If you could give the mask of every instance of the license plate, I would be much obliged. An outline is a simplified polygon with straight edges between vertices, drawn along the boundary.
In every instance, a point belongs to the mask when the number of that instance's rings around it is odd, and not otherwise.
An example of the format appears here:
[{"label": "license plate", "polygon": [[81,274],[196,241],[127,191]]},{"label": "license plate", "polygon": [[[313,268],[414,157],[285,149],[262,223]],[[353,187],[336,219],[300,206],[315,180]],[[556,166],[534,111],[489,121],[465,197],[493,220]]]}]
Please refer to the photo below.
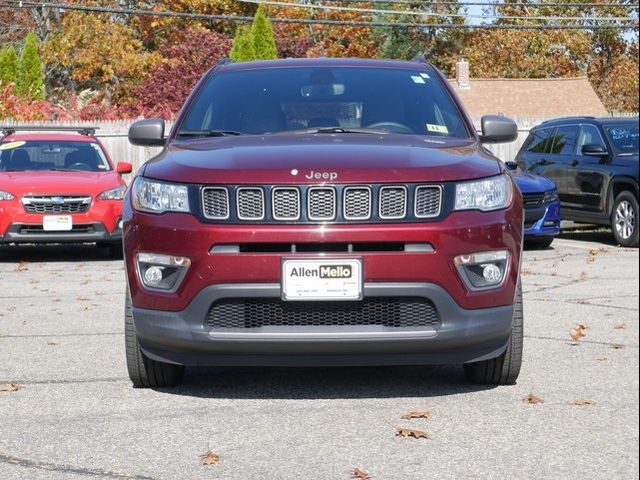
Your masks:
[{"label": "license plate", "polygon": [[72,216],[43,216],[43,231],[72,231]]},{"label": "license plate", "polygon": [[283,259],[282,266],[281,295],[283,300],[362,300],[363,294],[362,259]]}]

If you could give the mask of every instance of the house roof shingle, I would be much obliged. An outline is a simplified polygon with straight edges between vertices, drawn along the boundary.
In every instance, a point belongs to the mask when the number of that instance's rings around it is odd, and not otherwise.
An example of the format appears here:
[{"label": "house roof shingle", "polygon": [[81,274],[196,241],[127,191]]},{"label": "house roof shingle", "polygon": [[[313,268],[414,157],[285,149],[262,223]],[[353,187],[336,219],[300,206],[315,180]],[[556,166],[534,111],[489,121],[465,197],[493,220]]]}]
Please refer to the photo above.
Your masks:
[{"label": "house roof shingle", "polygon": [[460,88],[454,78],[449,80],[454,89],[461,99],[472,117],[477,118],[487,114],[502,114],[514,117],[543,117],[547,118],[580,115],[606,116],[608,112],[596,93],[588,79],[584,78],[522,79],[469,79],[470,88],[464,89]]}]

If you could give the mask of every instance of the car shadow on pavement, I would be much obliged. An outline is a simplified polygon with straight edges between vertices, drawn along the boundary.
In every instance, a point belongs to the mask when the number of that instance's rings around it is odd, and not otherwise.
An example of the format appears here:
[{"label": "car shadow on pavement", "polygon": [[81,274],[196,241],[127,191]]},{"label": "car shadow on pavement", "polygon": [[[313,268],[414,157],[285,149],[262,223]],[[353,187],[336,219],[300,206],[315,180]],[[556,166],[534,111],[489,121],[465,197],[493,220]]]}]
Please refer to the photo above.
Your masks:
[{"label": "car shadow on pavement", "polygon": [[245,367],[187,370],[184,385],[169,389],[157,389],[158,392],[177,395],[206,398],[233,399],[332,399],[422,397],[444,396],[491,389],[495,386],[473,384],[466,381],[461,366],[396,366],[392,367],[354,367],[312,368],[304,367],[294,368],[272,367],[249,368]]},{"label": "car shadow on pavement", "polygon": [[112,259],[107,248],[99,248],[92,244],[47,245],[0,245],[0,263],[37,262],[70,262],[93,261],[111,261]]},{"label": "car shadow on pavement", "polygon": [[610,230],[606,229],[595,230],[591,227],[586,229],[579,229],[563,230],[558,238],[570,240],[584,241],[585,242],[600,243],[604,246],[612,246],[614,247],[619,246]]}]

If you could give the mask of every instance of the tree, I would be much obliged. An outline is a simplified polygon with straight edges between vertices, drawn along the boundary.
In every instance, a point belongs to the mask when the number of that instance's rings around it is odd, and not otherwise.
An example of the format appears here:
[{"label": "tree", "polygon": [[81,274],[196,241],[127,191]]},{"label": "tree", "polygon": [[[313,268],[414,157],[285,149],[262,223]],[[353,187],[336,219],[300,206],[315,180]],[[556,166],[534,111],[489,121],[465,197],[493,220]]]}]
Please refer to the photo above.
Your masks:
[{"label": "tree", "polygon": [[241,26],[236,29],[236,34],[233,41],[233,45],[230,52],[230,58],[237,62],[251,61],[256,59],[256,52],[250,27],[246,26]]},{"label": "tree", "polygon": [[259,60],[267,60],[277,58],[277,53],[275,40],[271,22],[265,14],[261,4],[256,12],[251,28],[251,36],[255,52],[255,58]]},{"label": "tree", "polygon": [[198,30],[186,29],[180,36],[185,40],[174,44],[168,44],[160,47],[160,53],[164,60],[156,66],[142,82],[139,86],[132,88],[131,93],[132,99],[122,108],[123,114],[132,117],[140,115],[149,116],[161,116],[168,119],[176,113],[197,81],[208,69],[216,64],[228,54],[232,42],[226,35],[206,30]]},{"label": "tree", "polygon": [[26,37],[18,63],[18,69],[16,81],[16,89],[18,93],[26,97],[34,99],[44,99],[44,79],[43,66],[40,58],[38,40],[34,33],[30,32]]},{"label": "tree", "polygon": [[3,87],[10,83],[16,83],[18,72],[18,56],[13,46],[9,45],[0,50],[0,83]]}]

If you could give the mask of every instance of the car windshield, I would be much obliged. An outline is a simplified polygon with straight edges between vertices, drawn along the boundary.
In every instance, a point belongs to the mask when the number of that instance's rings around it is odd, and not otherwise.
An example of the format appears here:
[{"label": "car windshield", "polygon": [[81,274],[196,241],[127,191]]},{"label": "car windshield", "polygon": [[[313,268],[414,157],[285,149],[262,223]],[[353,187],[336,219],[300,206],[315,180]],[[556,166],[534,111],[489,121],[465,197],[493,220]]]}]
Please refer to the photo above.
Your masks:
[{"label": "car windshield", "polygon": [[605,126],[605,131],[618,154],[627,154],[638,155],[639,149],[639,128],[638,124],[630,123],[621,123],[619,124],[610,124]]},{"label": "car windshield", "polygon": [[98,172],[112,170],[100,145],[94,142],[54,141],[27,140],[29,141],[10,141],[0,142],[0,171],[40,171],[63,170]]},{"label": "car windshield", "polygon": [[177,133],[177,137],[213,136],[291,132],[334,133],[388,133],[461,138],[469,138],[470,134],[459,110],[442,83],[433,72],[388,68],[323,67],[288,67],[224,72],[212,75],[203,86],[187,112]]}]

